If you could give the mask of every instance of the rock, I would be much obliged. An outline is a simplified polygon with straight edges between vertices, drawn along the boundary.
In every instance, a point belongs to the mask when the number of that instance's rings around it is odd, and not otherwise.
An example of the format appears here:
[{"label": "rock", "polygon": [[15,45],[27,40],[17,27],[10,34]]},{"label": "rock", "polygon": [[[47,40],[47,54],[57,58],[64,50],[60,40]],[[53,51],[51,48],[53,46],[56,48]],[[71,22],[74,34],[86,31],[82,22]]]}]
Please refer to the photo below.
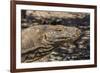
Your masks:
[{"label": "rock", "polygon": [[[37,61],[44,57],[45,56],[51,53],[54,48],[58,47],[65,43],[72,44],[73,44],[73,42],[79,38],[81,32],[78,28],[74,27],[68,27],[61,25],[38,25],[34,26],[27,28],[24,30],[23,30],[21,34],[22,34],[22,40],[21,45],[22,43],[21,49],[22,47],[21,51],[22,57],[22,62],[30,62],[30,60],[33,61]],[[27,56],[30,58],[25,58]],[[31,54],[31,58],[30,56]]]},{"label": "rock", "polygon": [[22,23],[21,26],[21,28],[26,28],[30,27],[30,25],[26,23]]},{"label": "rock", "polygon": [[[45,18],[50,18],[54,17],[59,18],[74,18],[72,19],[78,18],[82,19],[86,17],[88,17],[86,16],[90,14],[86,13],[85,14],[83,13],[79,13],[65,12],[60,12],[46,11],[34,11],[30,13],[34,16]],[[29,10],[29,12],[30,12],[30,11]]]}]

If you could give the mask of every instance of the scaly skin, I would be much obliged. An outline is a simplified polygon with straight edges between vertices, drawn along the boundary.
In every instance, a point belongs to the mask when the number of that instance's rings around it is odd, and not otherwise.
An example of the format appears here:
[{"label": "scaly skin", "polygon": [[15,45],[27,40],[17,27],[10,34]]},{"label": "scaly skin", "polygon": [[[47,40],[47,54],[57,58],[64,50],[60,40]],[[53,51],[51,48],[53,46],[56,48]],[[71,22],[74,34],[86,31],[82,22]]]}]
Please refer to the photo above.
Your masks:
[{"label": "scaly skin", "polygon": [[22,30],[22,40],[21,45],[22,43],[21,52],[22,58],[22,62],[31,62],[36,61],[47,55],[51,53],[54,48],[61,46],[68,46],[66,45],[62,45],[65,44],[73,44],[73,42],[79,38],[81,32],[78,28],[74,27],[70,27],[61,25],[35,25],[37,26],[33,26],[26,29]]}]

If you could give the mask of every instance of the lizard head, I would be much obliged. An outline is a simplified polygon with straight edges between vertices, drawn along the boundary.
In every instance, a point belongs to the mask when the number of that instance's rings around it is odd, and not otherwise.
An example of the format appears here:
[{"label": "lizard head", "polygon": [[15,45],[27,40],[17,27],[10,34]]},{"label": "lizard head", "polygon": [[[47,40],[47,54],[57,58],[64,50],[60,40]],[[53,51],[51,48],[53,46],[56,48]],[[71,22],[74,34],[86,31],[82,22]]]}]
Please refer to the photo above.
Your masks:
[{"label": "lizard head", "polygon": [[56,25],[50,28],[48,28],[48,29],[45,33],[45,38],[44,39],[49,42],[52,43],[66,42],[72,42],[79,38],[79,37],[81,34],[81,33],[80,29],[77,28],[73,26],[73,27],[68,26],[70,27],[66,26],[68,27],[61,25]]}]

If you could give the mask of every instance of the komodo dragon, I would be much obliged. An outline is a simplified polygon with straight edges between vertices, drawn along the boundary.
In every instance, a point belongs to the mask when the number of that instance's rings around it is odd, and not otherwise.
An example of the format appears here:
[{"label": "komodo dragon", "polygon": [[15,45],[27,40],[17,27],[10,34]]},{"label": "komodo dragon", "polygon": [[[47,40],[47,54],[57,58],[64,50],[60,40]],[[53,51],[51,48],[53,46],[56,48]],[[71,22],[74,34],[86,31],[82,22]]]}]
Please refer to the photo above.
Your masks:
[{"label": "komodo dragon", "polygon": [[73,26],[73,27],[61,25],[37,25],[35,26],[34,26],[27,28],[23,30],[22,29],[21,36],[22,39],[21,44],[22,44],[21,49],[21,62],[32,62],[37,61],[47,55],[51,53],[53,49],[62,45],[64,44],[62,43],[66,43],[69,44],[67,43],[73,44],[74,41],[78,39],[81,33],[80,29],[77,28]]}]

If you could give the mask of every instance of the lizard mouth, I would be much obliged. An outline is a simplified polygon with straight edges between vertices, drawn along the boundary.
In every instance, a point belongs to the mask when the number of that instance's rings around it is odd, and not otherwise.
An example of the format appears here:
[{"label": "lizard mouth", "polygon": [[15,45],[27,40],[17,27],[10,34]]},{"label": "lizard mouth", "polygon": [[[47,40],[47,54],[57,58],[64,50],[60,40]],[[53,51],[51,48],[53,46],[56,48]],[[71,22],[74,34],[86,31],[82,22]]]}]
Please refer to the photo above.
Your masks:
[{"label": "lizard mouth", "polygon": [[55,37],[57,38],[53,38],[53,40],[47,40],[50,42],[56,42],[54,43],[61,42],[65,42],[70,41],[70,38],[66,37]]},{"label": "lizard mouth", "polygon": [[70,38],[66,37],[58,37],[53,41],[58,42],[65,42],[70,40]]}]

